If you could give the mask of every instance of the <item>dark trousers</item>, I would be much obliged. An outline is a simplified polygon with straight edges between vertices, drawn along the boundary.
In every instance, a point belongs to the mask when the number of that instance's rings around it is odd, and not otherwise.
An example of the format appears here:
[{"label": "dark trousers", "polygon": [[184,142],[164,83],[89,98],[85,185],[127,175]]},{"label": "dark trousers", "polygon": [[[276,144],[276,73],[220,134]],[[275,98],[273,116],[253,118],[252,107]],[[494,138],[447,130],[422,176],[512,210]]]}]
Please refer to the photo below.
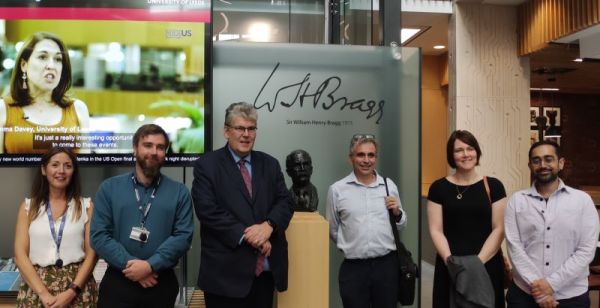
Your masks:
[{"label": "dark trousers", "polygon": [[340,267],[339,276],[339,286],[344,308],[397,308],[398,274],[398,266],[397,253],[394,251],[384,256],[368,259],[345,259]]},{"label": "dark trousers", "polygon": [[218,295],[213,293],[205,292],[204,294],[207,308],[273,308],[274,283],[273,276],[270,271],[265,271],[259,276],[255,278],[250,291],[246,297],[242,298],[235,298]]},{"label": "dark trousers", "polygon": [[[522,290],[517,286],[513,282],[509,285],[506,297],[507,303],[507,308],[540,308],[533,297]],[[588,291],[580,295],[571,298],[558,300],[559,304],[558,308],[559,307],[572,308],[590,308],[590,301]]]},{"label": "dark trousers", "polygon": [[137,308],[148,307],[165,308],[174,306],[179,289],[179,285],[175,274],[172,269],[161,271],[158,275],[158,283],[154,287],[144,288],[137,282],[132,281],[125,277],[120,270],[109,266],[100,284],[98,306],[100,308]]}]

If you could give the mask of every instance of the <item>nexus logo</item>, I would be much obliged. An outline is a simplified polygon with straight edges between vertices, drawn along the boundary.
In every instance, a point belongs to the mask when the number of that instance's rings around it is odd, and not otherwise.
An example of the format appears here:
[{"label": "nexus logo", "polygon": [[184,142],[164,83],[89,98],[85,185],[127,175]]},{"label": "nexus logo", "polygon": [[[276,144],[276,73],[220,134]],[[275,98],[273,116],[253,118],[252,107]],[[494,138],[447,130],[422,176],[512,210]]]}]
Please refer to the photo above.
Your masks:
[{"label": "nexus logo", "polygon": [[190,29],[167,29],[165,32],[166,38],[171,39],[178,39],[192,36],[192,30]]}]

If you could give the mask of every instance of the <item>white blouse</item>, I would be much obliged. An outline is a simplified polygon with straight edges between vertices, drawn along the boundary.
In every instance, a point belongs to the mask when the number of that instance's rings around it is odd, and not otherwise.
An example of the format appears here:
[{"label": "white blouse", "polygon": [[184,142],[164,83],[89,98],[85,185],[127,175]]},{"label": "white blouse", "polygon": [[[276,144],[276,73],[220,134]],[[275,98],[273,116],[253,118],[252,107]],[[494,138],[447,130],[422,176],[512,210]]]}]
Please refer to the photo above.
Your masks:
[{"label": "white blouse", "polygon": [[[85,258],[84,241],[84,235],[85,225],[88,221],[87,209],[90,207],[90,198],[81,198],[82,208],[81,215],[78,220],[73,221],[75,207],[75,203],[72,199],[69,203],[67,210],[64,215],[67,215],[60,248],[59,255],[57,255],[56,245],[52,236],[48,219],[46,212],[46,206],[43,202],[40,207],[39,214],[31,223],[29,227],[29,257],[32,263],[43,267],[55,264],[59,256],[63,261],[63,266],[81,261]],[[55,233],[59,232],[62,216],[54,222],[55,226]],[[25,211],[28,212],[30,208],[31,199],[25,198]]]}]

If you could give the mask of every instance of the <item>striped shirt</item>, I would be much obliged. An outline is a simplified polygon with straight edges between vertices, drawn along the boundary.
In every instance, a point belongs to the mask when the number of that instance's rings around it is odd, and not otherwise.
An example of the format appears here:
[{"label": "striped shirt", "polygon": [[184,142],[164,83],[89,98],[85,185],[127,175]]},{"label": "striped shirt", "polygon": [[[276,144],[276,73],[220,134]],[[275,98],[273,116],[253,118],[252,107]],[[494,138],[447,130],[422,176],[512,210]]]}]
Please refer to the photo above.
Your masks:
[{"label": "striped shirt", "polygon": [[[390,226],[388,212],[385,203],[386,192],[383,177],[377,174],[377,180],[369,185],[365,185],[359,182],[353,172],[351,174],[331,185],[328,192],[326,213],[330,226],[330,237],[344,253],[347,259],[365,259],[383,256],[396,249],[392,230]],[[392,181],[387,179],[390,195],[395,197],[402,212],[402,219],[397,223],[397,227],[402,227],[406,225],[407,217],[401,205],[397,187]]]}]

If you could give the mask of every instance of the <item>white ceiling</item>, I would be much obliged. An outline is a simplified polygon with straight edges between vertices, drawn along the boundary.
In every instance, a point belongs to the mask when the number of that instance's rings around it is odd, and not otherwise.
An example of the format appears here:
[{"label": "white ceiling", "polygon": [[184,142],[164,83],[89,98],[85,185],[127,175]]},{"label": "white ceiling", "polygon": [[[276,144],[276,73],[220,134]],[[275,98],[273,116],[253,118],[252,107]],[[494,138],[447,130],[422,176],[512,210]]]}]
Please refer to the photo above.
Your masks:
[{"label": "white ceiling", "polygon": [[561,43],[575,43],[582,38],[598,35],[600,34],[600,25],[596,25],[592,26],[577,32],[561,38],[554,41],[554,42]]},{"label": "white ceiling", "polygon": [[[402,28],[409,28],[414,27],[427,29],[407,44],[404,46],[411,47],[420,47],[424,55],[439,55],[447,52],[448,40],[448,24],[450,15],[448,14],[424,13],[412,12],[402,12]],[[446,49],[438,50],[432,48],[436,45],[442,45],[446,46]]]}]

